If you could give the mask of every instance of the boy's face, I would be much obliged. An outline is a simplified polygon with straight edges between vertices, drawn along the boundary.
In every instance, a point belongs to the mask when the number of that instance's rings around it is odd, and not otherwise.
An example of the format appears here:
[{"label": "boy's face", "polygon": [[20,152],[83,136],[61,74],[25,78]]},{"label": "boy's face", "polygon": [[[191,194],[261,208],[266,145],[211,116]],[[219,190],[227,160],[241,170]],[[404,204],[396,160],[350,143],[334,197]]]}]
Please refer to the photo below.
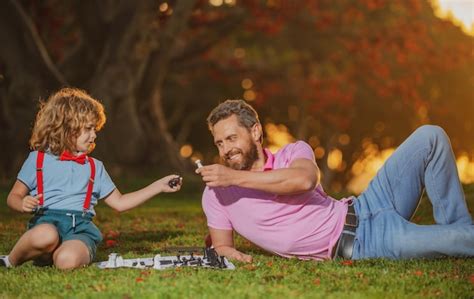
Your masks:
[{"label": "boy's face", "polygon": [[91,122],[90,122],[86,124],[86,125],[81,131],[81,132],[77,139],[76,144],[76,151],[82,153],[87,153],[93,150],[95,146],[95,140],[97,136],[96,134],[96,130],[95,123]]}]

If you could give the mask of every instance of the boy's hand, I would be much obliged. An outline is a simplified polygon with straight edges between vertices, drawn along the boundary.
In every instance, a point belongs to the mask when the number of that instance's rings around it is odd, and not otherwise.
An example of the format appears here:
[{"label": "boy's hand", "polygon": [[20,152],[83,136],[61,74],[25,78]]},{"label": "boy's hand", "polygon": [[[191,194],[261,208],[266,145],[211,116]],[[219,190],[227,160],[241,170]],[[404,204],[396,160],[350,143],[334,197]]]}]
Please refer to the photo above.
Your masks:
[{"label": "boy's hand", "polygon": [[34,197],[29,195],[24,197],[22,200],[22,211],[27,213],[31,213],[39,204],[39,198],[43,195],[41,194],[35,196]]},{"label": "boy's hand", "polygon": [[[167,193],[179,191],[182,185],[182,178],[178,175],[171,175],[167,176],[162,178],[163,179],[158,180],[152,184],[156,184],[160,191],[161,192],[165,192]],[[169,184],[172,179],[179,179],[179,181],[175,184]]]}]

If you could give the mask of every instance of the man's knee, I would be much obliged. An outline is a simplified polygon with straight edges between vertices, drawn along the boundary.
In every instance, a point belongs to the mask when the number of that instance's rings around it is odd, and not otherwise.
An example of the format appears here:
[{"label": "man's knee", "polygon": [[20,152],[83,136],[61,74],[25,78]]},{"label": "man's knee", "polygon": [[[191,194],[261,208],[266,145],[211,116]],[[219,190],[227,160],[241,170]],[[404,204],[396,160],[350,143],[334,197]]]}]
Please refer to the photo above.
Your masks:
[{"label": "man's knee", "polygon": [[418,128],[415,132],[415,134],[420,135],[426,140],[430,142],[431,143],[440,143],[449,144],[449,140],[447,135],[443,128],[439,126],[435,125],[423,125]]},{"label": "man's knee", "polygon": [[59,236],[57,231],[55,227],[51,225],[46,224],[42,224],[37,226],[31,230],[31,234],[30,239],[32,247],[36,249],[40,250],[44,252],[52,252],[58,246],[59,242]]}]

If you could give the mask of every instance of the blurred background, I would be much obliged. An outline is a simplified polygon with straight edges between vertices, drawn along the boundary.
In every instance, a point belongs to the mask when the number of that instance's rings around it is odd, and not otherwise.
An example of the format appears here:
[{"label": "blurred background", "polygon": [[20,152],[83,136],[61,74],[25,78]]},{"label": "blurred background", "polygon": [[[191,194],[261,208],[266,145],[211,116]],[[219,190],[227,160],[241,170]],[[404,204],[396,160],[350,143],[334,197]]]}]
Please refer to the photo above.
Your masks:
[{"label": "blurred background", "polygon": [[207,164],[219,161],[205,119],[212,108],[226,99],[243,98],[257,109],[265,130],[266,144],[273,152],[286,143],[301,139],[311,144],[322,173],[322,186],[333,192],[360,192],[395,148],[417,127],[423,124],[441,125],[451,138],[463,183],[474,183],[474,2],[470,0],[401,0],[354,0],[183,0],[179,1],[133,0],[5,0],[0,3],[0,182],[12,183],[29,151],[28,141],[39,101],[64,85],[83,88],[104,104],[108,118],[105,128],[100,132],[94,156],[104,161],[112,177],[161,173],[189,173],[194,169],[192,161],[199,158]]}]

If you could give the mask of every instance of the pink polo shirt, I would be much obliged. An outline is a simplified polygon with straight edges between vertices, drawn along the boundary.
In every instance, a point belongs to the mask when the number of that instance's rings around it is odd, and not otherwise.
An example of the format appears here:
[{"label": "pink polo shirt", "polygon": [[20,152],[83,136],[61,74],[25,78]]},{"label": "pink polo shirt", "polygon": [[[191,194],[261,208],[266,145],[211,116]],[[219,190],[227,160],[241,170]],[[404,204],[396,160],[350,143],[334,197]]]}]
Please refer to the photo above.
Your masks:
[{"label": "pink polo shirt", "polygon": [[[281,256],[321,260],[331,258],[331,250],[342,232],[349,199],[335,200],[326,194],[319,184],[314,190],[295,195],[277,195],[261,191],[234,186],[218,188],[206,187],[203,194],[202,203],[209,227],[224,230],[234,230],[257,246]],[[267,149],[264,150],[267,158],[264,171],[269,171],[273,169],[287,168],[294,160],[302,158],[315,161],[313,150],[308,144],[302,141],[286,145],[274,155]]]}]

